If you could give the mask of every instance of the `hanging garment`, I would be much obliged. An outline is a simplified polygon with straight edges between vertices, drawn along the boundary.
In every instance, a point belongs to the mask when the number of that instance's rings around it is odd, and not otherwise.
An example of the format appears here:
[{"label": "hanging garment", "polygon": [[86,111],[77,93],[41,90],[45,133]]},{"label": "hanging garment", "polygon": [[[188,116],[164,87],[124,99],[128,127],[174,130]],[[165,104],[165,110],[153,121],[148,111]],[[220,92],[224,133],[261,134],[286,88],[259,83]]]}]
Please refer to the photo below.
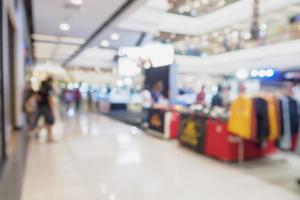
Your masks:
[{"label": "hanging garment", "polygon": [[255,141],[259,142],[263,142],[267,140],[268,139],[270,130],[269,125],[268,106],[267,102],[262,98],[258,97],[257,97],[253,99],[256,113],[256,119],[257,123],[256,136]]},{"label": "hanging garment", "polygon": [[267,101],[268,107],[268,112],[269,130],[269,135],[268,140],[273,141],[274,141],[279,137],[280,125],[278,102],[277,98],[271,95],[262,95],[263,99]]},{"label": "hanging garment", "polygon": [[279,136],[278,141],[282,138],[284,131],[284,127],[285,123],[284,125],[283,114],[283,107],[282,98],[278,98],[278,102],[279,108],[278,106],[279,110],[279,116],[280,126],[281,124],[279,131]]},{"label": "hanging garment", "polygon": [[296,151],[297,144],[299,131],[299,119],[298,104],[296,100],[291,97],[288,97],[289,103],[289,111],[290,115],[291,131],[292,136],[291,149],[292,151]]},{"label": "hanging garment", "polygon": [[253,119],[254,121],[253,114],[254,111],[253,107],[253,103],[252,99],[243,95],[240,95],[237,99],[233,101],[230,107],[229,114],[228,127],[228,131],[233,134],[239,136],[244,139],[249,140],[253,139]]},{"label": "hanging garment", "polygon": [[[300,134],[298,134],[298,139],[297,143],[296,152],[299,156],[300,154]],[[299,115],[298,118],[300,121],[300,106],[298,103],[298,111]],[[299,130],[300,128],[300,122],[299,124]]]},{"label": "hanging garment", "polygon": [[298,134],[299,130],[299,121],[298,106],[297,101],[291,97],[288,97],[289,107],[290,120],[291,132],[293,135],[296,134]]},{"label": "hanging garment", "polygon": [[289,107],[289,101],[287,97],[281,97],[281,105],[282,113],[283,127],[283,131],[282,136],[279,143],[279,147],[282,149],[286,150],[290,150],[291,148],[291,141],[292,134],[290,118]]}]

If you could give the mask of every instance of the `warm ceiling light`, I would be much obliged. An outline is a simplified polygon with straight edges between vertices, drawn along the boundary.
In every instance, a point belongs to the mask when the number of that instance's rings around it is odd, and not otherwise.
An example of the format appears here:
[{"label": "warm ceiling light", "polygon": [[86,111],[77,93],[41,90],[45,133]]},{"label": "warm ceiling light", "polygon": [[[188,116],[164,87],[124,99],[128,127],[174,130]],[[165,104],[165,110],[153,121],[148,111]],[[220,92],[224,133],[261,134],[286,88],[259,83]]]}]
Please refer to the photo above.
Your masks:
[{"label": "warm ceiling light", "polygon": [[61,29],[59,30],[65,31],[69,31],[70,29],[70,25],[67,23],[61,23],[59,27]]},{"label": "warm ceiling light", "polygon": [[177,34],[174,33],[170,34],[170,38],[173,39],[177,38],[176,37],[176,35]]},{"label": "warm ceiling light", "polygon": [[101,42],[101,46],[104,47],[109,47],[110,44],[108,40],[102,40]]},{"label": "warm ceiling light", "polygon": [[204,4],[208,4],[210,2],[207,0],[202,0],[203,5]]},{"label": "warm ceiling light", "polygon": [[199,1],[195,1],[193,4],[194,7],[196,8],[200,8],[201,7],[201,3]]},{"label": "warm ceiling light", "polygon": [[119,40],[120,39],[120,35],[117,33],[112,33],[110,36],[111,39],[115,41]]},{"label": "warm ceiling light", "polygon": [[82,5],[83,1],[84,0],[70,0],[71,3],[75,5]]}]

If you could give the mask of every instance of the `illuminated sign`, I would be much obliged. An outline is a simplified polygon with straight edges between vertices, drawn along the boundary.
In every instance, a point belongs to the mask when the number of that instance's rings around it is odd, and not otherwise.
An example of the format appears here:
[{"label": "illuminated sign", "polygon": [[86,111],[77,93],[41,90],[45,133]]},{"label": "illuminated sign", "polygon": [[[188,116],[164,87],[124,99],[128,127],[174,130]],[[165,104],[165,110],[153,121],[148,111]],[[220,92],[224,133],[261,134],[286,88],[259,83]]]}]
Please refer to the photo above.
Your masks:
[{"label": "illuminated sign", "polygon": [[250,76],[253,78],[271,78],[275,75],[275,71],[272,69],[255,69],[250,72]]}]

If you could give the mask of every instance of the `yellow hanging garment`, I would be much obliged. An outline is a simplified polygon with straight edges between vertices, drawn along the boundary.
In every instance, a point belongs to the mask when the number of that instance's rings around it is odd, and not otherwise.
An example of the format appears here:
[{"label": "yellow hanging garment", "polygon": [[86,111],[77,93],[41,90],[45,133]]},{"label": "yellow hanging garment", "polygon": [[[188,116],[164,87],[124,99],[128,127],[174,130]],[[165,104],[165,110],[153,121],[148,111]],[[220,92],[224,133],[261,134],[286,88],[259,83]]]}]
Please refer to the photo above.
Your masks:
[{"label": "yellow hanging garment", "polygon": [[240,95],[237,99],[233,101],[230,107],[229,114],[228,128],[229,132],[233,134],[241,137],[241,138],[249,140],[253,138],[253,128],[252,124],[253,120],[253,102],[251,98],[244,95]]}]

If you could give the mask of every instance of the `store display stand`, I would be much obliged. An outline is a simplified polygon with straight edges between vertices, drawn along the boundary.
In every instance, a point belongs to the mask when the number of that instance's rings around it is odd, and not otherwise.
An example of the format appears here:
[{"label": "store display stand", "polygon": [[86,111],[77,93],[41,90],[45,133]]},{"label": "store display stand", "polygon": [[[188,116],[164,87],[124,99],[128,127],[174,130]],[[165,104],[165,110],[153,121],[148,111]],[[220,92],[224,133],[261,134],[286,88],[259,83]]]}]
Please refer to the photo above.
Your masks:
[{"label": "store display stand", "polygon": [[165,135],[159,132],[148,128],[147,130],[146,128],[146,133],[148,133],[148,134],[156,137],[162,139],[168,139],[164,136]]},{"label": "store display stand", "polygon": [[229,138],[229,142],[232,143],[234,143],[238,145],[238,162],[239,164],[243,164],[245,159],[244,156],[244,140],[242,138],[235,136],[230,136]]}]

